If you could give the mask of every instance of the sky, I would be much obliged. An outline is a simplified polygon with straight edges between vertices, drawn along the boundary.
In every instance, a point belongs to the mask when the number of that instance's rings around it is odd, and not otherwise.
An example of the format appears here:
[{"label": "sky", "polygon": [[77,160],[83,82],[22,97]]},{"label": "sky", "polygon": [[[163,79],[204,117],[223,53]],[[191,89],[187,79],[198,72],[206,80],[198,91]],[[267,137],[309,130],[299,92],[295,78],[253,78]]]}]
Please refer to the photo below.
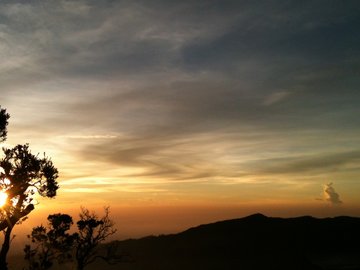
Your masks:
[{"label": "sky", "polygon": [[110,206],[111,214],[117,225],[119,238],[136,237],[152,234],[176,232],[198,224],[260,212],[274,216],[311,216],[360,215],[360,75],[360,3],[356,1],[224,1],[217,0],[177,1],[160,0],[147,1],[77,1],[51,0],[47,1],[0,1],[0,104],[11,114],[5,148],[28,142],[33,153],[46,153],[58,168],[60,188],[56,199],[39,199],[30,219],[20,226],[29,231],[34,224],[45,223],[48,213],[67,212],[76,216],[81,206],[101,212],[102,206]]}]

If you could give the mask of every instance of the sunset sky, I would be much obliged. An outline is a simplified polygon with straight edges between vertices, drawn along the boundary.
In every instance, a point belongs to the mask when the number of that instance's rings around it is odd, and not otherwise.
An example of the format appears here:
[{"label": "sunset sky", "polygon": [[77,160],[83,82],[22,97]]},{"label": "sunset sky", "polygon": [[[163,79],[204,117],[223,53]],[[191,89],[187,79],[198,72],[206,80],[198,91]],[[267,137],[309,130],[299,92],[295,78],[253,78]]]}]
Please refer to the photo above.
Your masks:
[{"label": "sunset sky", "polygon": [[58,168],[60,188],[56,200],[40,199],[29,221],[20,226],[25,230],[44,220],[49,213],[66,212],[76,215],[81,205],[98,211],[103,206],[109,205],[119,230],[117,237],[122,238],[180,231],[190,226],[222,219],[239,217],[256,212],[278,216],[313,215],[317,216],[360,215],[360,1],[199,1],[71,1],[0,1],[0,105],[10,113],[8,140],[2,145],[7,147],[29,143],[33,153],[46,153]]}]

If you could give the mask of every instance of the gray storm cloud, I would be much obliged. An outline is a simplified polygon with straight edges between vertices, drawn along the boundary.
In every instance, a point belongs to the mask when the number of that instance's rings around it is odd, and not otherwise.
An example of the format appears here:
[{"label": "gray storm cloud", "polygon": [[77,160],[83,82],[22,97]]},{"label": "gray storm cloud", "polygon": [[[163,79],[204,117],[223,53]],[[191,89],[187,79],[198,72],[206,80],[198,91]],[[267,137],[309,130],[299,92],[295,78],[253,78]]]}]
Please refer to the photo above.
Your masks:
[{"label": "gray storm cloud", "polygon": [[333,183],[329,183],[324,185],[324,194],[325,200],[331,203],[332,204],[341,204],[342,202],[339,195],[335,190],[333,187]]}]

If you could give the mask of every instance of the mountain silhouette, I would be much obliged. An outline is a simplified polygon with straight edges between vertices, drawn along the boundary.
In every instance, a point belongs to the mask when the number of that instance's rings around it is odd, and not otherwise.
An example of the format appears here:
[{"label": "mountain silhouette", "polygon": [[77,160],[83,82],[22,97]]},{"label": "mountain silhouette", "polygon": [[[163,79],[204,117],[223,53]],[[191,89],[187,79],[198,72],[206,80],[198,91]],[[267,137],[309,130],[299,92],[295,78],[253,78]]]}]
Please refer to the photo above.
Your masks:
[{"label": "mountain silhouette", "polygon": [[[123,262],[114,265],[110,265],[100,260],[90,265],[85,269],[92,270],[98,269],[107,270],[121,269],[126,270],[231,270],[235,269],[244,270],[345,270],[360,270],[360,218],[343,216],[331,218],[316,218],[309,216],[305,216],[293,218],[282,218],[270,217],[260,214],[255,214],[243,218],[221,221],[192,228],[177,234],[144,237],[139,239],[131,239],[120,241],[115,241],[101,246],[98,251],[100,255],[115,247],[112,252],[123,255]],[[73,269],[71,264],[54,266],[54,270],[60,269],[62,270]],[[11,269],[23,269],[17,266],[23,260],[14,258]]]},{"label": "mountain silhouette", "polygon": [[[137,240],[133,239],[116,242],[118,247],[128,258],[121,264],[107,269],[147,270],[178,269],[199,269],[203,270],[228,269],[254,270],[259,269],[295,270],[299,269],[308,270],[318,269],[335,270],[350,270],[360,269],[360,218],[343,216],[332,218],[316,218],[309,216],[290,218],[279,218],[267,217],[261,214],[256,214],[242,218],[217,222],[192,228],[178,234],[145,237]],[[94,264],[91,269],[99,269],[100,264]]]}]

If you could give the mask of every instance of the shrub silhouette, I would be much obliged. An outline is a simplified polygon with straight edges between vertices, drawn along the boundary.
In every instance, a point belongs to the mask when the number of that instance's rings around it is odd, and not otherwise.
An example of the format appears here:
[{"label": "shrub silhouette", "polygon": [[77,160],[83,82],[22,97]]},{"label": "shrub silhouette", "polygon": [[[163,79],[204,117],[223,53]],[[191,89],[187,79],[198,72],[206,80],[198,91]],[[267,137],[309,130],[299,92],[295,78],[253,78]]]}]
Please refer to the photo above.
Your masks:
[{"label": "shrub silhouette", "polygon": [[49,269],[53,264],[54,259],[60,263],[66,261],[71,258],[71,251],[76,235],[67,233],[73,223],[71,216],[64,214],[55,214],[47,216],[49,223],[47,228],[41,225],[41,226],[34,227],[29,237],[34,247],[30,245],[26,245],[24,249],[25,255],[25,259],[28,261],[30,270],[44,270]]},{"label": "shrub silhouette", "polygon": [[25,258],[28,262],[29,266],[29,270],[33,270],[37,269],[42,270],[49,269],[55,261],[59,263],[75,261],[77,270],[81,270],[99,258],[111,264],[119,262],[121,257],[115,253],[116,247],[112,246],[112,250],[108,250],[105,255],[99,254],[97,249],[100,243],[106,240],[108,237],[116,232],[113,221],[109,218],[109,207],[106,207],[104,215],[100,218],[94,213],[85,208],[81,208],[77,225],[77,232],[70,234],[68,232],[73,222],[72,217],[66,214],[56,214],[47,216],[49,223],[47,228],[40,226],[34,227],[30,236],[31,244],[25,246],[24,250],[25,254]]}]

